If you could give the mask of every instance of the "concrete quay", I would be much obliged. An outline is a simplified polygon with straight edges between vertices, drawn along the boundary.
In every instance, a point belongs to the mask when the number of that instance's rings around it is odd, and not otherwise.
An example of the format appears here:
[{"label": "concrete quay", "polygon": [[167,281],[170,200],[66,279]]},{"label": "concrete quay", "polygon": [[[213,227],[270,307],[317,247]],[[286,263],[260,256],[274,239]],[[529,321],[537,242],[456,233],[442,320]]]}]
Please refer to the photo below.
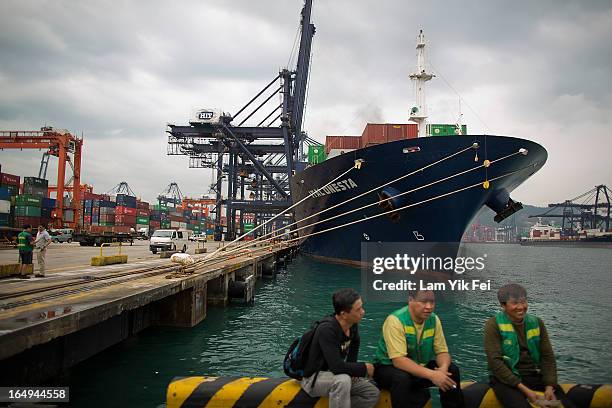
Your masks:
[{"label": "concrete quay", "polygon": [[[68,368],[151,326],[169,326],[192,327],[205,320],[208,305],[226,306],[232,297],[245,302],[252,301],[256,279],[275,276],[277,263],[282,264],[298,252],[296,247],[280,244],[269,247],[258,247],[236,253],[220,252],[211,259],[206,259],[217,247],[219,243],[209,243],[208,254],[191,255],[196,263],[184,266],[158,257],[147,257],[131,263],[96,267],[67,265],[66,269],[52,268],[45,278],[0,280],[0,383],[6,386],[42,384],[58,376]],[[73,259],[79,259],[81,249],[92,250],[75,246]]]}]

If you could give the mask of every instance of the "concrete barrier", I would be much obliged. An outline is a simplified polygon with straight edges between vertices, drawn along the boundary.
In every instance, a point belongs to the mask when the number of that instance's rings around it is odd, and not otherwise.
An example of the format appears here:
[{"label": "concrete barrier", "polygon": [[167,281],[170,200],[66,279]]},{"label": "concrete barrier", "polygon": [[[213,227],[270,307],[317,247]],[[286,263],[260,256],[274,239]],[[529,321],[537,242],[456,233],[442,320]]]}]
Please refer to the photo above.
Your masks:
[{"label": "concrete barrier", "polygon": [[[297,408],[315,407],[320,408],[328,407],[328,401],[327,397],[317,398],[312,398],[302,390],[298,382],[292,379],[284,378],[244,377],[183,377],[175,378],[167,387],[166,408],[207,407],[275,408],[289,406]],[[570,384],[560,384],[568,396],[578,407],[589,408],[612,408],[612,384],[594,385]],[[496,398],[488,384],[465,382],[461,384],[467,408],[503,408]],[[376,408],[391,408],[390,393],[386,390],[382,390]],[[431,408],[432,404],[431,400],[426,403],[425,408]]]}]

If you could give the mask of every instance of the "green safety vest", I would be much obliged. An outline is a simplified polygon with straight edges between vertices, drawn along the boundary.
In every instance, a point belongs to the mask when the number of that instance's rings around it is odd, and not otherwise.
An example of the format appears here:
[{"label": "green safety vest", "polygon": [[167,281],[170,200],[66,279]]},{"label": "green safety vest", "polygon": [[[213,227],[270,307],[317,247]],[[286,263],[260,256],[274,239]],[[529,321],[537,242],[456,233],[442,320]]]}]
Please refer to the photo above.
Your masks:
[{"label": "green safety vest", "polygon": [[[417,331],[409,312],[408,305],[390,314],[399,319],[403,326],[406,339],[408,353],[408,357],[421,365],[425,365],[430,361],[435,359],[434,342],[436,323],[436,316],[433,312],[424,323],[420,340],[417,337]],[[383,334],[381,334],[376,352],[374,361],[381,364],[392,365],[392,361],[388,356],[387,349]]]},{"label": "green safety vest", "polygon": [[22,231],[18,236],[18,250],[27,252],[33,250],[33,246],[30,244],[30,240],[32,236],[29,232],[25,231]]},{"label": "green safety vest", "polygon": [[[520,375],[516,367],[520,357],[520,347],[517,334],[511,321],[503,311],[496,315],[496,322],[502,338],[502,354],[505,364],[511,369],[514,374],[520,378]],[[540,332],[539,319],[531,314],[526,314],[524,318],[524,325],[528,350],[531,357],[534,363],[539,367],[540,361]]]}]

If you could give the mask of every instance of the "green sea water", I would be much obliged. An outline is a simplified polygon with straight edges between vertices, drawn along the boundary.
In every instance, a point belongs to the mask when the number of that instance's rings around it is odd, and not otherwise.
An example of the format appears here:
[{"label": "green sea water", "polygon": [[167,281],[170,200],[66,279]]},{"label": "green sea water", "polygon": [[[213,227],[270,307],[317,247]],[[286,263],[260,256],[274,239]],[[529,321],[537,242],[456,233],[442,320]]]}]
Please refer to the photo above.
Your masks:
[{"label": "green sea water", "polygon": [[[235,305],[225,308],[209,308],[206,320],[194,328],[184,329],[153,327],[71,369],[65,380],[70,387],[72,407],[164,407],[166,387],[173,377],[194,375],[283,377],[282,360],[292,339],[303,332],[312,322],[331,312],[331,294],[339,288],[350,287],[360,290],[360,271],[354,268],[325,264],[300,256],[273,280],[258,282],[255,302],[252,306]],[[469,278],[491,279],[492,291],[462,292],[438,295],[436,310],[442,321],[447,341],[454,361],[461,368],[462,380],[485,381],[487,376],[482,336],[484,321],[499,310],[495,295],[499,287],[510,282],[519,282],[527,288],[530,312],[542,318],[546,324],[557,357],[559,382],[612,383],[612,342],[611,338],[612,312],[612,250],[587,248],[523,247],[516,245],[471,244],[470,249],[476,253],[487,253],[487,270]],[[360,361],[372,359],[382,323],[388,313],[403,305],[399,303],[369,302],[365,301],[366,314],[360,325],[361,341]]]}]

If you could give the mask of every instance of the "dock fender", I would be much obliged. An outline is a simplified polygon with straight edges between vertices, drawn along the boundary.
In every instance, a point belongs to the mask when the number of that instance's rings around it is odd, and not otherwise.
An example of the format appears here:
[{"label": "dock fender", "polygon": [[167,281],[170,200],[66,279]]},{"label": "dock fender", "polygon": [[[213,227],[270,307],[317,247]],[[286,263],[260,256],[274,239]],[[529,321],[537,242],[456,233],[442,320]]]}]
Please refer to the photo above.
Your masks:
[{"label": "dock fender", "polygon": [[387,186],[381,190],[378,194],[379,198],[379,205],[386,211],[399,208],[404,206],[407,204],[405,196],[395,197],[402,192],[390,186]]}]

